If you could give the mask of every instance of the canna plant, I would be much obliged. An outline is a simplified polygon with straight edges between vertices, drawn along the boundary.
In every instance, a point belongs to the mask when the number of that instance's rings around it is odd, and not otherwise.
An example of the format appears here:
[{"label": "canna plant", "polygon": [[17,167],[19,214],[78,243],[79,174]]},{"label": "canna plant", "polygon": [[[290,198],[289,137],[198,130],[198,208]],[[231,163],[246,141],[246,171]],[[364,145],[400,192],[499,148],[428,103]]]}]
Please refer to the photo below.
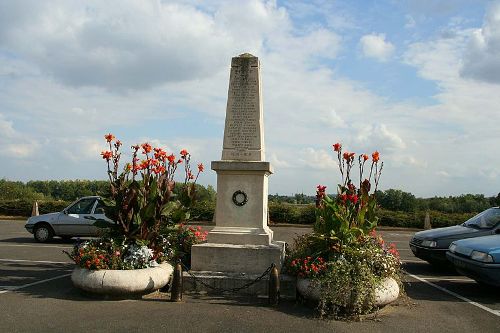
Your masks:
[{"label": "canna plant", "polygon": [[[126,164],[120,173],[119,168],[121,155],[120,148],[123,144],[111,134],[106,134],[105,138],[110,149],[101,153],[102,157],[107,163],[107,170],[110,186],[110,197],[104,199],[106,215],[117,223],[111,228],[111,232],[131,241],[144,241],[154,247],[159,235],[160,227],[171,225],[190,217],[188,209],[195,199],[195,185],[199,175],[204,169],[203,164],[198,164],[197,172],[194,176],[190,162],[191,156],[186,149],[180,150],[180,159],[173,154],[167,154],[162,148],[154,148],[148,143],[132,146],[132,162]],[[183,182],[176,184],[174,177],[179,168],[183,171]],[[110,227],[103,221],[96,221],[95,226]]]},{"label": "canna plant", "polygon": [[[342,144],[336,143],[332,147],[337,154],[339,168],[342,179],[342,183],[338,185],[336,197],[332,198],[326,194],[326,186],[318,185],[316,199],[316,220],[314,226],[314,231],[316,235],[326,241],[337,244],[341,247],[351,243],[361,236],[371,231],[376,227],[378,220],[376,212],[377,206],[375,196],[384,163],[380,161],[379,151],[375,151],[372,155],[371,165],[368,178],[364,178],[365,164],[369,159],[368,155],[363,154],[358,157],[359,175],[359,188],[356,188],[352,180],[351,172],[355,162],[355,154],[351,152],[342,152]],[[375,185],[373,193],[371,191],[372,177]]]}]

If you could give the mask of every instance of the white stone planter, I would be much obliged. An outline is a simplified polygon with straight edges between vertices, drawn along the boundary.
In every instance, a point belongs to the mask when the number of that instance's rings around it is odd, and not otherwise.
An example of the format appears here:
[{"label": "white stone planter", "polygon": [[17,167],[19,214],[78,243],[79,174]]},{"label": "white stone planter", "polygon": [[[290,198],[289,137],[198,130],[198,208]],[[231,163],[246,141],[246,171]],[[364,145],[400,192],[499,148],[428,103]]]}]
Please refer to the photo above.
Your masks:
[{"label": "white stone planter", "polygon": [[173,266],[167,263],[163,263],[156,267],[142,269],[128,270],[90,270],[79,267],[75,268],[71,276],[72,282],[76,287],[89,292],[97,294],[120,296],[135,294],[145,294],[161,288],[166,285],[169,281],[173,271]]},{"label": "white stone planter", "polygon": [[[381,281],[380,285],[376,287],[375,292],[375,306],[383,306],[388,304],[394,301],[398,298],[399,294],[399,287],[395,279],[388,277]],[[320,288],[319,284],[309,279],[299,278],[297,280],[297,289],[300,294],[304,297],[311,300],[315,301],[319,301],[320,297]]]}]

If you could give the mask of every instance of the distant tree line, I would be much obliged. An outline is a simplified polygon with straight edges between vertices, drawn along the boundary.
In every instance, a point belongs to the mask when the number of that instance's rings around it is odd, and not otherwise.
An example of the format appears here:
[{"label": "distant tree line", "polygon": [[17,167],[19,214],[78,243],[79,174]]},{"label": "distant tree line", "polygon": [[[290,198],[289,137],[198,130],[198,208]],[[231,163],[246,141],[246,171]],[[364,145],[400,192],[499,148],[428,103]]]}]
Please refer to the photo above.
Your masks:
[{"label": "distant tree line", "polygon": [[[40,213],[47,213],[61,210],[80,197],[93,195],[108,196],[109,192],[109,182],[102,180],[70,180],[30,181],[26,183],[19,181],[11,181],[0,178],[0,215],[27,216],[31,215],[31,209],[34,201],[38,201]],[[196,183],[196,190],[198,202],[197,206],[192,214],[193,218],[198,218],[208,219],[213,214],[216,192],[212,186],[203,186]]]},{"label": "distant tree line", "polygon": [[[500,206],[500,193],[493,197],[487,197],[481,194],[467,194],[456,196],[424,198],[417,198],[411,193],[395,189],[376,192],[377,200],[382,210],[382,222],[387,225],[409,225],[416,226],[422,224],[424,211],[430,211],[432,221],[443,225],[455,223],[493,206]],[[95,195],[107,196],[109,189],[108,181],[100,180],[65,180],[35,181],[23,182],[0,179],[0,215],[29,215],[31,211],[31,206],[36,199],[40,203],[40,212],[56,211],[63,208],[71,202],[82,196]],[[271,221],[293,223],[314,223],[314,208],[315,196],[310,196],[302,193],[289,196],[276,194],[269,195],[269,213]],[[206,220],[212,220],[215,208],[216,192],[212,186],[204,186],[196,184],[198,202],[193,209],[191,215],[193,219]]]},{"label": "distant tree line", "polygon": [[[413,212],[417,212],[429,210],[446,213],[475,213],[480,212],[492,206],[500,206],[500,192],[497,196],[487,197],[482,194],[465,194],[457,196],[422,198],[417,198],[411,193],[396,189],[388,189],[388,190],[376,192],[377,201],[381,208],[392,211]],[[290,204],[311,204],[315,202],[315,197],[302,194],[295,194],[290,196],[274,194],[269,196],[269,202],[275,204],[285,203]]]}]

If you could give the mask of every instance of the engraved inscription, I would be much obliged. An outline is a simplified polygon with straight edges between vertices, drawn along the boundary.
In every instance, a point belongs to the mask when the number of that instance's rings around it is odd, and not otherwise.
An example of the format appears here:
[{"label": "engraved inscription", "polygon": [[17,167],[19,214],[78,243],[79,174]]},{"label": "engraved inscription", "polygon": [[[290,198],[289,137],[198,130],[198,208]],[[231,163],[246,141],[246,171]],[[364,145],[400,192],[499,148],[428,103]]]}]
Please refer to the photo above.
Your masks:
[{"label": "engraved inscription", "polygon": [[264,156],[263,145],[262,112],[262,108],[260,92],[260,81],[258,61],[257,57],[247,58],[238,57],[233,58],[230,77],[226,115],[223,151],[222,158],[225,159],[250,161],[255,160],[263,160]]},{"label": "engraved inscription", "polygon": [[[259,106],[258,85],[257,68],[241,67],[233,67],[232,72],[232,77],[229,96],[230,100],[228,114],[229,119],[226,130],[226,134],[228,141],[226,146],[238,150],[259,149]],[[242,156],[246,156],[244,152]]]}]

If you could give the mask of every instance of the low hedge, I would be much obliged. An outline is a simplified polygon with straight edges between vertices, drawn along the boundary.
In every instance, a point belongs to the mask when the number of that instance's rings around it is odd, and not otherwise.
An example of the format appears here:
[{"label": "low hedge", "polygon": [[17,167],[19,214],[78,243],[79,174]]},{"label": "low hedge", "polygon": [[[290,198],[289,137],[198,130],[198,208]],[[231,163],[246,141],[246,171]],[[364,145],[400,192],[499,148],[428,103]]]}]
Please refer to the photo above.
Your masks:
[{"label": "low hedge", "polygon": [[[315,207],[313,204],[305,205],[282,203],[269,203],[269,218],[272,223],[309,224],[313,224],[315,220]],[[412,213],[380,209],[380,218],[379,225],[384,226],[416,228],[424,228],[425,211],[414,212]],[[474,215],[476,213],[446,213],[435,211],[429,211],[431,226],[435,228],[456,225],[462,223]],[[21,200],[0,200],[0,215],[11,216],[30,216],[32,210],[33,202],[28,200]],[[191,220],[200,221],[212,221],[214,216],[215,207],[215,203],[204,201],[195,204],[191,209]],[[46,201],[39,201],[39,212],[42,214],[61,211],[71,203],[67,201],[44,200]]]},{"label": "low hedge", "polygon": [[[32,209],[34,201],[20,199],[18,200],[0,200],[0,215],[13,216],[31,216]],[[38,201],[39,211],[40,214],[44,214],[48,213],[61,211],[71,203],[66,201],[47,200],[42,201]]]},{"label": "low hedge", "polygon": [[[380,212],[380,218],[379,225],[384,226],[419,228],[424,228],[424,224],[426,212],[425,211],[421,211],[410,213],[406,212],[385,210],[381,209]],[[429,211],[430,221],[432,228],[446,227],[461,224],[477,213],[446,213],[435,211]]]}]

